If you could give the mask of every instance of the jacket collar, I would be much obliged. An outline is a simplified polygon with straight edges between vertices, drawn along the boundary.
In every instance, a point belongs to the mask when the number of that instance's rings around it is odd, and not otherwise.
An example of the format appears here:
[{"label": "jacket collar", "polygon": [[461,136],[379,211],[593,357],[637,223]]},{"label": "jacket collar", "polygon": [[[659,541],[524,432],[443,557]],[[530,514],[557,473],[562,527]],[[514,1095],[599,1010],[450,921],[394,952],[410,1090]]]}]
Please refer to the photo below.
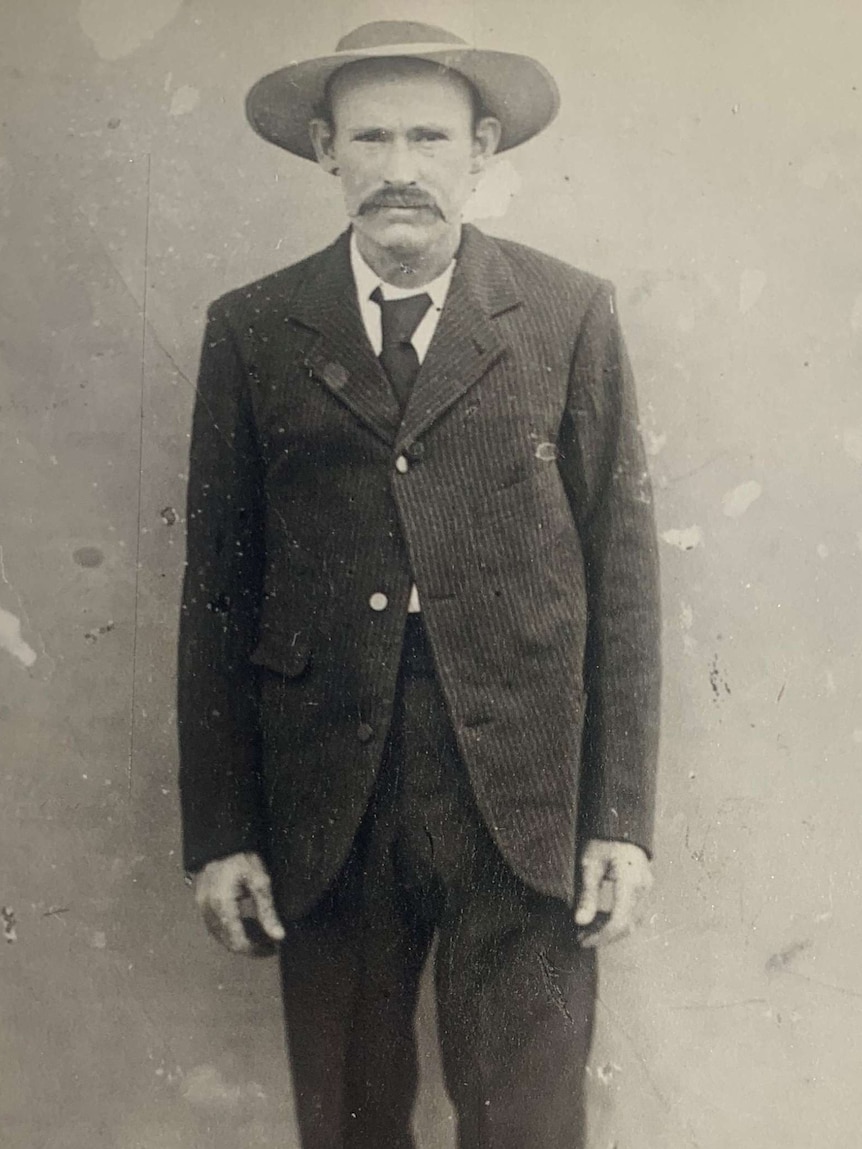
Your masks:
[{"label": "jacket collar", "polygon": [[313,262],[311,272],[288,303],[287,312],[294,320],[318,333],[319,337],[306,356],[307,365],[330,390],[381,438],[401,448],[426,430],[481,377],[505,350],[494,322],[498,315],[519,305],[520,297],[511,269],[494,240],[470,225],[465,226],[447,300],[403,417],[388,380],[368,340],[359,311],[349,253],[349,231],[344,233]]}]

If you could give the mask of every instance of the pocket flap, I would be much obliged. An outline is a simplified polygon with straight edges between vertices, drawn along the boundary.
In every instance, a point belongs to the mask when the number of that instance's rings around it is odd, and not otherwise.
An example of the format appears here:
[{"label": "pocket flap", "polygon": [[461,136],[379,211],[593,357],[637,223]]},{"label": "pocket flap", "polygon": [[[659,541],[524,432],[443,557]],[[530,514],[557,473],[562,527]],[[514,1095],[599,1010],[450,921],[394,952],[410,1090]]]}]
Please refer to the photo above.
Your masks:
[{"label": "pocket flap", "polygon": [[297,677],[305,671],[311,660],[311,647],[309,641],[301,636],[287,635],[280,635],[269,633],[264,636],[249,657],[252,664],[268,669],[287,677]]}]

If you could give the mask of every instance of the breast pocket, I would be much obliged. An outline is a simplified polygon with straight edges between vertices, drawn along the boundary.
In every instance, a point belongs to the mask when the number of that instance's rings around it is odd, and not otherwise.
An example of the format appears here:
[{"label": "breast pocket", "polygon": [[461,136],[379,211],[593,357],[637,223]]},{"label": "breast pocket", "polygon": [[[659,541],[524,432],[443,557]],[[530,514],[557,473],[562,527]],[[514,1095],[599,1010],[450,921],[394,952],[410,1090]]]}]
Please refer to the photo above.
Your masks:
[{"label": "breast pocket", "polygon": [[493,532],[504,526],[520,523],[525,527],[540,522],[556,504],[560,497],[561,486],[556,468],[540,467],[527,465],[522,471],[487,493],[478,506],[476,516],[479,528]]}]

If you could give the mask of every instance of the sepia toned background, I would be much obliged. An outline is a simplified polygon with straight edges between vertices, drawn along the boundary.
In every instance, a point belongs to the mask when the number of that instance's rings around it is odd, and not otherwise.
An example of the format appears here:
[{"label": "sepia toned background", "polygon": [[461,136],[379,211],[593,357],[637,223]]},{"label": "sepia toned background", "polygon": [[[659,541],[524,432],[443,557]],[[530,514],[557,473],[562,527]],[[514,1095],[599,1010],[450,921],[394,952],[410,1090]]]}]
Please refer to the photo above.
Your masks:
[{"label": "sepia toned background", "polygon": [[[0,765],[0,1138],[7,1149],[295,1149],[274,963],[230,958],[203,934],[180,868],[173,687],[177,606],[182,567],[187,436],[204,309],[213,296],[324,246],[343,225],[336,182],[257,139],[243,122],[243,93],[260,74],[295,58],[329,51],[342,32],[367,19],[420,15],[480,41],[536,54],[559,79],[564,105],[554,126],[502,163],[475,208],[490,231],[525,242],[614,280],[639,386],[662,538],[667,678],[654,894],[640,935],[604,955],[598,1035],[589,1078],[593,1149],[814,1149],[857,1145],[862,1116],[862,814],[862,399],[862,201],[862,11],[855,0],[600,0],[421,4],[282,0],[6,0],[0,7]],[[417,1119],[421,1149],[450,1149],[453,1122],[439,1082],[427,1000],[422,1017],[425,1082]]]}]

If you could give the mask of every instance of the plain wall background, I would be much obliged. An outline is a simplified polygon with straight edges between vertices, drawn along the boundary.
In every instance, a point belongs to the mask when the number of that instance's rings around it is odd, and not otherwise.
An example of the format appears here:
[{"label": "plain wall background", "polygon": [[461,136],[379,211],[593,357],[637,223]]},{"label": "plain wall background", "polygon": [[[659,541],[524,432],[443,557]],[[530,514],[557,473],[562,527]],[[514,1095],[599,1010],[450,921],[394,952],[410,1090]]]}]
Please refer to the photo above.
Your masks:
[{"label": "plain wall background", "polygon": [[[815,1149],[859,1144],[862,986],[860,569],[862,565],[862,263],[860,259],[862,11],[855,0],[597,0],[415,5],[213,0],[6,0],[0,7],[0,267],[0,906],[0,1138],[9,1149],[259,1149],[295,1146],[274,964],[229,958],[204,936],[179,867],[173,680],[188,428],[204,309],[214,296],[324,246],[344,224],[336,182],[260,141],[243,122],[243,93],[260,74],[292,59],[327,52],[344,31],[368,19],[414,15],[541,58],[558,78],[565,103],[556,123],[502,166],[501,183],[521,190],[487,227],[614,279],[639,387],[663,541],[666,687],[655,890],[641,934],[606,954],[590,1087],[594,1149]],[[428,1077],[418,1116],[422,1149],[448,1149],[452,1123],[436,1072],[424,1006]]]}]

